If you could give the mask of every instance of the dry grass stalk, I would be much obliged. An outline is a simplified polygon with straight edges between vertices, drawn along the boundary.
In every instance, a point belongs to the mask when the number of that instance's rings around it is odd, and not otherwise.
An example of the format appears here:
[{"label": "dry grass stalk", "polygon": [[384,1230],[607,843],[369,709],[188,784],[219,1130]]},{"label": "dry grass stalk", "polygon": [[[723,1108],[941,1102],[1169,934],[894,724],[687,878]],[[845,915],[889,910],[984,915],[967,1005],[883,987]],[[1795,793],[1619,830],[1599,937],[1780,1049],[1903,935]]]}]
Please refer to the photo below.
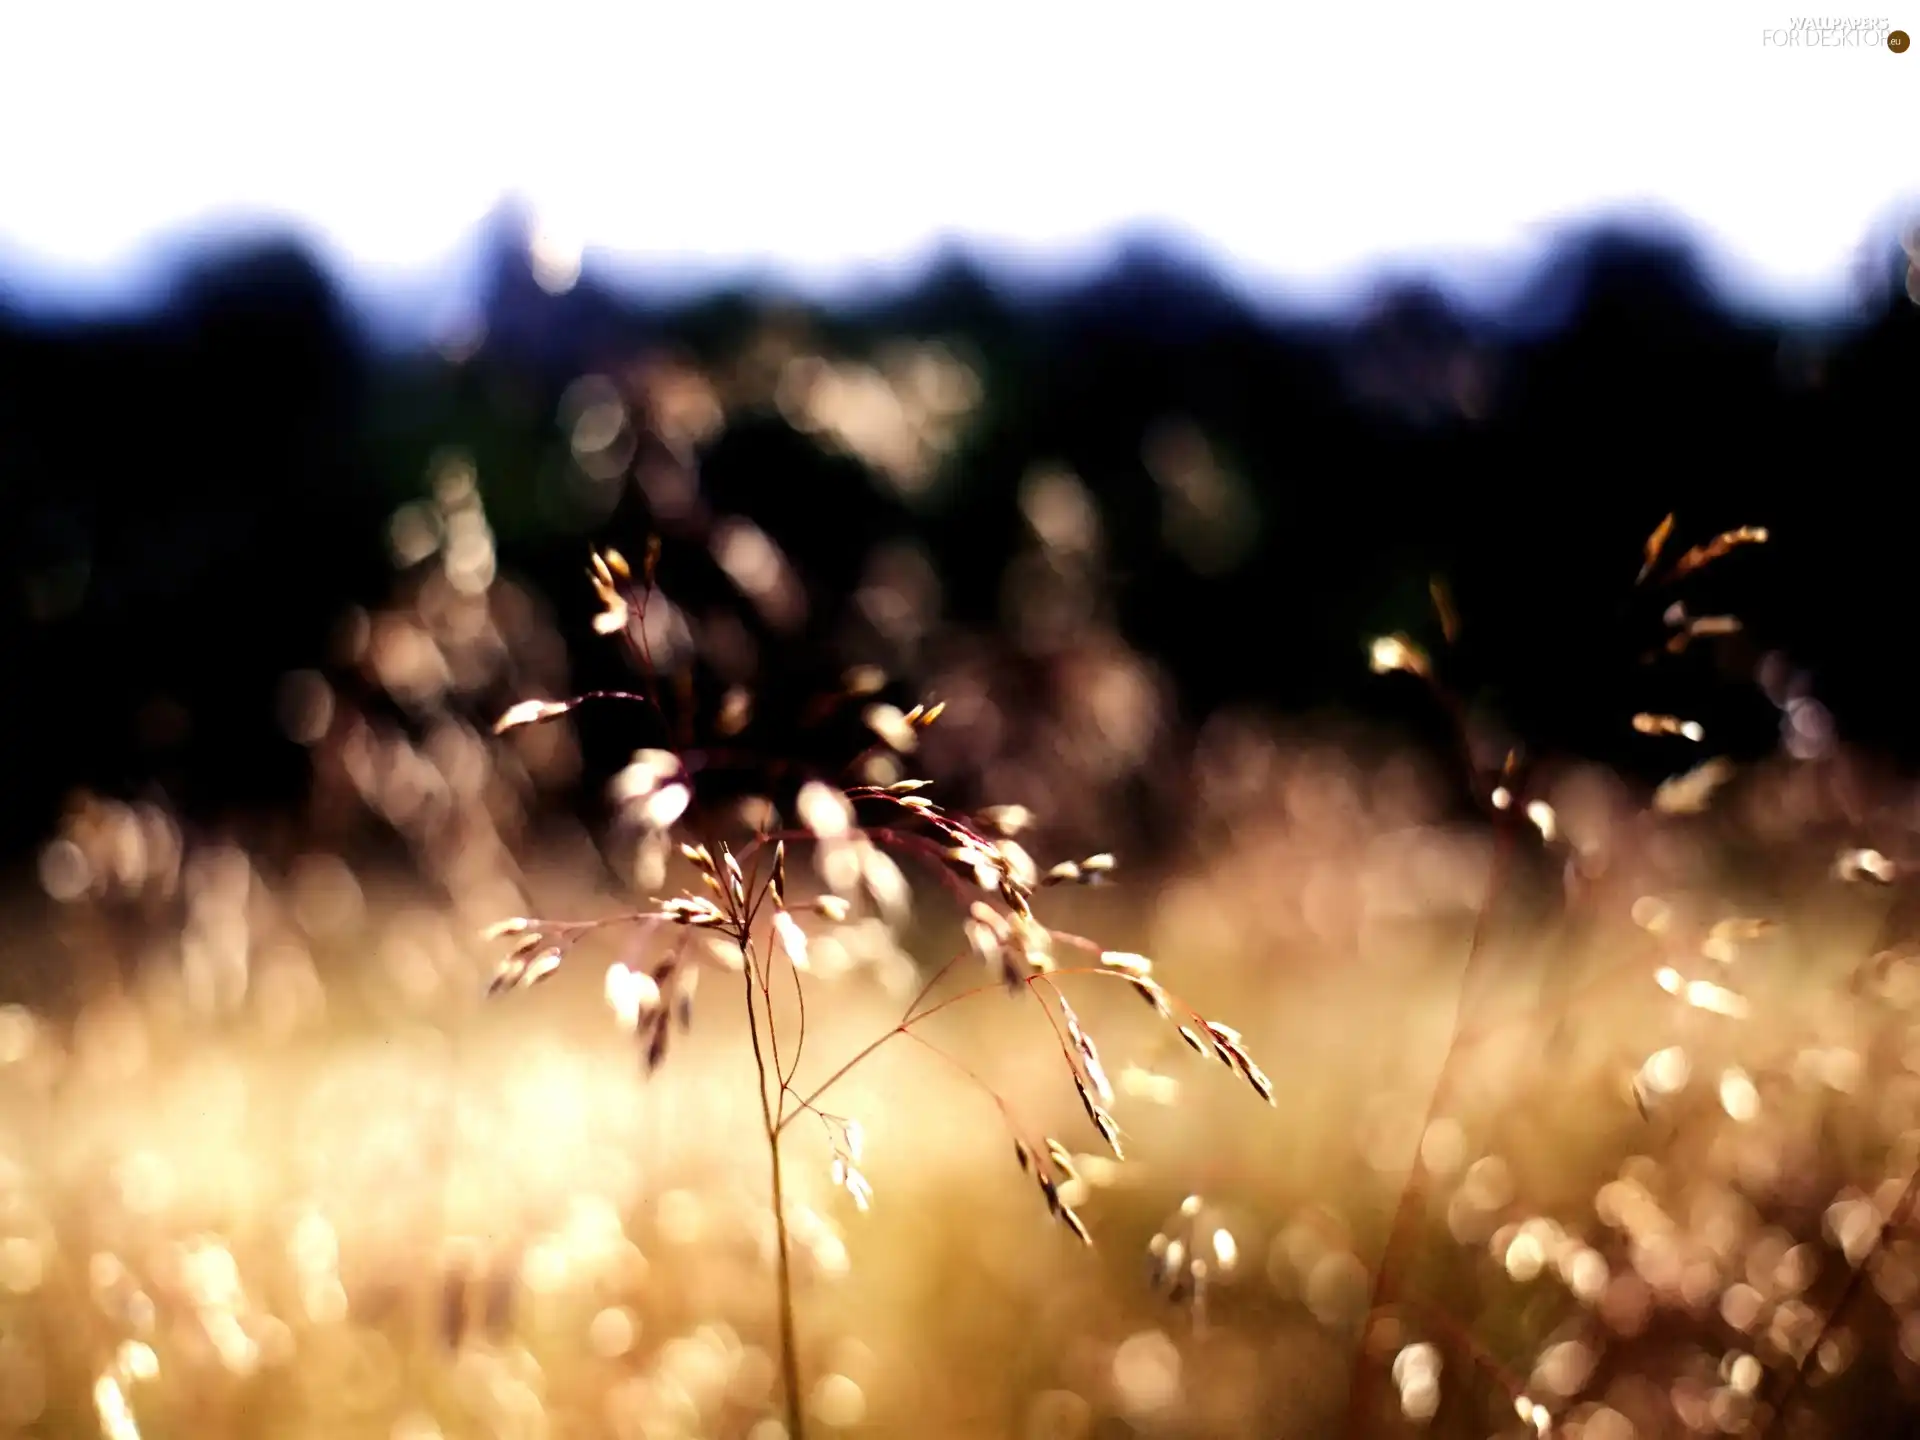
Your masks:
[{"label": "dry grass stalk", "polygon": [[[1492,826],[1495,844],[1491,867],[1465,955],[1447,1046],[1422,1119],[1380,1261],[1374,1270],[1349,1386],[1345,1426],[1349,1440],[1362,1440],[1367,1402],[1377,1377],[1368,1338],[1374,1322],[1387,1307],[1403,1303],[1399,1294],[1416,1241],[1430,1182],[1422,1152],[1423,1140],[1447,1110],[1461,1063],[1475,1038],[1466,1022],[1464,996],[1480,987],[1495,908],[1509,880],[1522,820],[1530,821],[1548,844],[1556,840],[1556,817],[1543,799],[1529,799],[1518,753],[1510,750],[1497,773],[1482,764],[1463,702],[1443,682],[1429,654],[1402,634],[1375,640],[1370,653],[1375,673],[1408,673],[1427,686],[1452,719],[1474,795]],[[1727,531],[1689,549],[1657,580],[1652,579],[1674,531],[1676,516],[1668,514],[1648,537],[1635,585],[1671,586],[1742,546],[1767,542],[1766,529],[1749,526]],[[1698,809],[1731,770],[1718,758],[1692,771],[1684,797],[1668,782],[1654,798],[1654,810]],[[1696,636],[1733,633],[1740,627],[1730,616],[1691,621],[1679,601],[1666,611],[1667,622],[1681,631],[1665,650],[1675,654]],[[1702,742],[1706,736],[1700,724],[1680,717],[1644,712],[1633,715],[1631,724],[1638,733]],[[1676,971],[1662,971],[1674,977],[1669,988],[1700,1007],[1732,1013],[1739,997],[1705,981],[1685,982]],[[1451,645],[1458,637],[1461,622],[1443,585],[1434,584],[1433,598],[1445,640]],[[1522,1394],[1515,1402],[1523,1421],[1544,1435],[1554,1423],[1546,1408]],[[1184,1031],[1182,1037],[1198,1050],[1201,1037]],[[1470,1359],[1479,1364],[1476,1344],[1466,1346]],[[1634,1096],[1647,1114],[1639,1089]]]},{"label": "dry grass stalk", "polygon": [[[1233,1028],[1200,1015],[1153,978],[1151,961],[1045,925],[1034,913],[1037,892],[1057,885],[1102,883],[1116,866],[1112,854],[1099,853],[1041,868],[1013,837],[1033,822],[1024,806],[1002,804],[968,816],[926,796],[929,780],[887,778],[944,710],[940,703],[903,709],[877,698],[886,681],[863,667],[809,707],[809,715],[834,717],[856,706],[865,734],[839,766],[810,768],[790,755],[754,752],[749,701],[730,691],[719,724],[730,766],[760,782],[759,824],[728,837],[698,791],[718,752],[693,748],[642,750],[614,785],[622,810],[653,840],[692,833],[678,848],[702,890],[655,898],[644,908],[596,920],[505,919],[488,929],[488,938],[513,942],[490,981],[490,994],[525,989],[550,977],[581,940],[608,927],[649,927],[662,939],[647,968],[613,967],[607,999],[635,1038],[649,1074],[666,1061],[673,1035],[691,1026],[700,976],[715,967],[738,974],[759,1090],[762,1135],[770,1160],[785,1417],[790,1440],[804,1436],[782,1140],[796,1119],[813,1116],[827,1133],[832,1180],[864,1211],[874,1194],[862,1170],[863,1132],[857,1119],[822,1108],[830,1091],[882,1047],[903,1036],[940,1057],[989,1095],[1011,1133],[1017,1165],[1038,1187],[1049,1214],[1077,1239],[1091,1245],[1092,1232],[1061,1191],[1075,1175],[1069,1150],[1052,1136],[1033,1137],[1007,1100],[968,1066],[920,1033],[927,1020],[966,1001],[999,995],[1034,1004],[1046,1017],[1087,1120],[1117,1160],[1125,1153],[1111,1085],[1098,1045],[1064,992],[1068,979],[1107,977],[1131,987],[1199,1053],[1224,1066],[1271,1106],[1275,1091]],[[895,855],[926,868],[961,905],[967,949],[934,971],[894,1025],[804,1092],[796,1083],[812,986],[804,912],[839,925],[864,908],[886,919],[905,915],[910,891]],[[589,577],[602,606],[595,629],[626,640],[643,674],[641,692],[593,691],[564,701],[526,700],[509,708],[494,727],[500,733],[557,720],[589,702],[616,700],[647,709],[661,734],[691,734],[691,713],[668,716],[646,639],[645,617],[655,596],[656,543],[638,577],[617,552],[595,554]],[[789,868],[789,846],[811,848],[818,893],[801,898]],[[985,968],[988,982],[934,997],[969,958]],[[774,1000],[790,990],[797,1005],[793,1034],[780,1025]],[[687,943],[701,934],[721,943],[718,949]],[[1084,954],[1086,963],[1062,964],[1063,951]]]}]

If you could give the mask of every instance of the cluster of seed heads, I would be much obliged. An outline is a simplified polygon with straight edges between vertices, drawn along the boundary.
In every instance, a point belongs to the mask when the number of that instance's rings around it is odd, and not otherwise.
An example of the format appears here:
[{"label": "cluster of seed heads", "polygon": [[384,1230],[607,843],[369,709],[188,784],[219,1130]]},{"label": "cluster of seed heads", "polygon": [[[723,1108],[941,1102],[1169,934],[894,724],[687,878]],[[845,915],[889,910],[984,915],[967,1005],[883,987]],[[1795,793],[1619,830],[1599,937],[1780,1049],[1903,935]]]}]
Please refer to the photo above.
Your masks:
[{"label": "cluster of seed heads", "polygon": [[1085,1244],[1092,1245],[1091,1234],[1077,1212],[1065,1201],[1060,1192],[1061,1183],[1079,1180],[1069,1151],[1058,1141],[1049,1137],[1043,1142],[1046,1156],[1044,1162],[1027,1142],[1016,1136],[1014,1142],[1016,1159],[1022,1171],[1036,1182],[1051,1214]]},{"label": "cluster of seed heads", "polygon": [[864,1132],[859,1122],[848,1117],[817,1112],[825,1128],[833,1154],[831,1172],[834,1184],[847,1192],[858,1209],[864,1213],[870,1206],[873,1194],[871,1186],[858,1167],[864,1145]]},{"label": "cluster of seed heads", "polygon": [[1239,1248],[1231,1230],[1217,1221],[1200,1195],[1189,1195],[1150,1240],[1148,1247],[1149,1280],[1153,1287],[1174,1302],[1190,1305],[1198,1316],[1204,1316],[1210,1284],[1234,1271],[1239,1261]]},{"label": "cluster of seed heads", "polygon": [[488,988],[489,995],[497,995],[507,990],[529,988],[549,978],[559,969],[564,953],[558,945],[550,944],[547,935],[535,922],[524,917],[514,917],[489,926],[482,937],[489,940],[517,937],[514,945],[498,966]]},{"label": "cluster of seed heads", "polygon": [[[1269,1104],[1274,1103],[1273,1087],[1270,1080],[1251,1058],[1244,1045],[1239,1032],[1219,1022],[1205,1021],[1204,1026],[1212,1055],[1243,1079]],[[1210,1049],[1189,1027],[1183,1026],[1179,1028],[1183,1039],[1199,1053],[1208,1054]]]},{"label": "cluster of seed heads", "polygon": [[[607,1001],[638,1040],[647,1074],[664,1062],[672,1034],[690,1027],[696,983],[706,967],[742,973],[771,1009],[771,977],[780,956],[789,963],[796,988],[811,969],[808,936],[795,911],[838,926],[868,905],[888,924],[905,914],[910,889],[894,855],[927,865],[962,905],[967,952],[935,973],[892,1033],[901,1033],[948,1005],[997,990],[1036,1001],[1049,1018],[1086,1117],[1117,1160],[1124,1154],[1111,1085],[1099,1048],[1061,989],[1068,975],[1109,975],[1127,984],[1198,1051],[1226,1064],[1271,1105],[1273,1086],[1250,1058],[1237,1031],[1203,1018],[1159,985],[1149,959],[1046,927],[1034,914],[1033,899],[1041,888],[1104,883],[1116,866],[1112,854],[1100,853],[1042,868],[1017,838],[1035,822],[1024,805],[997,805],[966,816],[927,796],[928,779],[892,779],[945,707],[937,703],[904,710],[877,699],[885,678],[862,667],[809,713],[829,713],[854,700],[870,741],[837,775],[813,774],[790,789],[793,826],[782,830],[774,805],[760,801],[751,839],[679,843],[678,852],[700,878],[698,887],[605,920],[556,922],[517,917],[490,928],[488,938],[515,940],[492,979],[490,994],[525,988],[552,976],[577,940],[615,924],[653,927],[674,936],[662,957],[639,969],[617,964],[608,971]],[[658,847],[697,812],[695,751],[640,750],[613,783],[616,803]],[[775,1063],[778,1101],[768,1122],[774,1135],[803,1110],[820,1119],[832,1150],[832,1179],[864,1211],[874,1192],[860,1169],[864,1136],[857,1121],[820,1109],[819,1096],[881,1042],[875,1042],[809,1095],[793,1088],[793,1072]],[[590,578],[603,607],[595,630],[633,641],[635,616],[643,622],[658,553],[650,547],[641,582],[616,552],[594,555]],[[1050,1213],[1084,1242],[1091,1235],[1060,1189],[1076,1177],[1068,1149],[1050,1138],[1038,1149],[1023,1139],[1009,1109],[994,1095],[1012,1130],[1020,1168],[1039,1185]],[[501,716],[495,733],[559,719],[591,699],[620,699],[660,709],[650,668],[645,693],[595,692],[566,701],[524,700]],[[796,907],[789,898],[788,841],[809,843],[821,895]],[[931,1005],[928,999],[956,962],[972,956],[993,982]],[[768,772],[792,776],[795,767],[782,757],[768,757]],[[1062,965],[1061,948],[1083,952],[1090,962]]]}]

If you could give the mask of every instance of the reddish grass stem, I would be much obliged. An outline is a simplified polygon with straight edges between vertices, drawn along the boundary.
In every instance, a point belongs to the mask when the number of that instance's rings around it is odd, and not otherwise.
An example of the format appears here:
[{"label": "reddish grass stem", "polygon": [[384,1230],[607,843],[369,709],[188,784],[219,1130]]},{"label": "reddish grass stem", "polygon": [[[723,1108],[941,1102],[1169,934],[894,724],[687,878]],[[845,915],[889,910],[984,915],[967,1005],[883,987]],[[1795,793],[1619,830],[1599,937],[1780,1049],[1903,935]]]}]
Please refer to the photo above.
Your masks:
[{"label": "reddish grass stem", "polygon": [[1796,1364],[1789,1370],[1777,1401],[1759,1411],[1760,1422],[1754,1432],[1756,1440],[1766,1440],[1780,1424],[1804,1380],[1808,1362],[1817,1360],[1819,1351],[1852,1303],[1867,1277],[1871,1265],[1896,1230],[1908,1223],[1920,1201],[1920,1169],[1916,1169],[1907,1182],[1896,1204],[1879,1228],[1873,1244],[1855,1267],[1813,1340]]},{"label": "reddish grass stem", "polygon": [[1449,1096],[1461,1047],[1466,994],[1477,980],[1496,903],[1505,885],[1514,851],[1515,825],[1502,814],[1495,819],[1495,848],[1486,890],[1476,916],[1462,972],[1460,988],[1449,1030],[1449,1041],[1410,1158],[1408,1171],[1374,1277],[1361,1327],[1360,1342],[1351,1374],[1344,1431],[1349,1440],[1361,1440],[1365,1433],[1365,1405],[1368,1388],[1375,1377],[1367,1338],[1376,1315],[1393,1296],[1416,1243],[1426,1190],[1422,1153],[1425,1137],[1440,1115]]},{"label": "reddish grass stem", "polygon": [[[768,1091],[766,1059],[761,1042],[757,1008],[754,999],[754,965],[745,942],[741,948],[749,1025],[765,1136],[771,1171],[771,1199],[777,1246],[777,1278],[781,1360],[788,1440],[804,1440],[805,1430],[796,1339],[789,1232],[784,1201],[784,1182],[780,1140],[781,1122]],[[769,998],[769,1030],[773,1025]]]}]

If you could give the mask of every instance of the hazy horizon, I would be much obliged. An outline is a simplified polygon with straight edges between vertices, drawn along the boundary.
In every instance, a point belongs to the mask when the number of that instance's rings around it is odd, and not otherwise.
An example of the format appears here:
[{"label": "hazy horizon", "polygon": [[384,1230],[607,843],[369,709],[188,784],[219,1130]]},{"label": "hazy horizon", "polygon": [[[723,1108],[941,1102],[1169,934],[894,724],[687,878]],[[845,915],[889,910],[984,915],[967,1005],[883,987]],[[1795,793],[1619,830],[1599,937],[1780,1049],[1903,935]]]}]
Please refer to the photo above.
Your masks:
[{"label": "hazy horizon", "polygon": [[568,4],[512,26],[428,2],[379,17],[374,46],[351,4],[320,28],[194,0],[161,16],[69,7],[0,19],[0,52],[27,58],[0,88],[0,125],[35,139],[0,158],[0,288],[25,309],[80,311],[139,304],[165,288],[181,256],[261,229],[298,238],[381,327],[432,328],[460,305],[478,231],[507,204],[525,207],[546,266],[697,292],[744,280],[826,297],[912,276],[933,258],[964,250],[1012,278],[1087,270],[1127,234],[1169,235],[1250,300],[1298,309],[1341,309],[1388,275],[1423,272],[1448,290],[1495,303],[1571,229],[1622,219],[1680,231],[1728,306],[1782,314],[1838,311],[1862,260],[1920,214],[1920,177],[1893,152],[1919,60],[1865,43],[1902,18],[1814,19],[1714,2],[1677,15],[1647,6],[1610,9],[1604,22],[1499,3],[1441,16],[1396,1],[1359,17],[1300,9],[1252,17],[1206,2],[1185,7],[1177,31],[1065,4],[1036,14],[990,5],[956,27],[849,3],[802,15],[665,7],[625,16]]}]

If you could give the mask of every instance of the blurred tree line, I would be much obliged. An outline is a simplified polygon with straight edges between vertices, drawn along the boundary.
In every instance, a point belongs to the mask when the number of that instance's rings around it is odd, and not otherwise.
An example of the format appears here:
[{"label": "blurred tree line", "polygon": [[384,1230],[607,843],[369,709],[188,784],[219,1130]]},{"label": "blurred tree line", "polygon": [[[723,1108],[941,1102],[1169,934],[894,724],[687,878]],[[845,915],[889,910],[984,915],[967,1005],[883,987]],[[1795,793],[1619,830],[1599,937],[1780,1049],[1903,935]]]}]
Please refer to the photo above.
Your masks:
[{"label": "blurred tree line", "polygon": [[[1721,309],[1685,245],[1611,230],[1568,236],[1557,259],[1498,320],[1472,319],[1422,283],[1385,283],[1362,312],[1340,324],[1252,310],[1179,249],[1149,239],[1123,247],[1103,273],[1047,293],[1015,292],[960,256],[948,256],[912,287],[828,311],[748,291],[671,302],[594,278],[550,294],[513,228],[491,240],[477,327],[462,344],[397,354],[369,342],[312,257],[285,243],[209,254],[156,313],[48,325],[9,310],[0,294],[0,842],[15,858],[45,834],[73,786],[132,794],[160,783],[189,814],[273,806],[301,794],[304,753],[279,732],[275,695],[288,670],[317,663],[347,606],[377,604],[392,581],[390,520],[426,492],[437,456],[472,459],[502,564],[553,600],[568,635],[591,647],[581,572],[590,541],[639,550],[657,499],[636,478],[639,450],[595,474],[578,446],[584,376],[613,383],[662,360],[728,380],[726,422],[697,440],[702,488],[720,507],[752,517],[824,594],[850,591],[876,546],[910,539],[937,576],[944,618],[1004,630],[1035,525],[1074,522],[1063,494],[1091,496],[1102,535],[1102,601],[1120,634],[1172,678],[1185,714],[1255,703],[1284,712],[1383,713],[1365,643],[1385,631],[1440,640],[1428,581],[1442,576],[1463,621],[1458,663],[1537,738],[1631,767],[1653,763],[1626,720],[1637,709],[1715,708],[1716,732],[1738,749],[1773,743],[1777,717],[1764,700],[1732,697],[1705,660],[1650,695],[1638,662],[1662,631],[1630,593],[1647,533],[1671,510],[1689,545],[1731,525],[1766,525],[1773,540],[1708,581],[1749,631],[1721,665],[1781,650],[1810,677],[1849,739],[1910,757],[1902,642],[1910,613],[1908,439],[1920,359],[1920,316],[1889,255],[1883,279],[1850,322],[1816,330]],[[904,343],[937,343],[973,387],[938,454],[903,480],[873,454],[797,421],[778,367],[798,355],[884,368]],[[1052,520],[1036,519],[1035,476],[1059,471]]]}]

